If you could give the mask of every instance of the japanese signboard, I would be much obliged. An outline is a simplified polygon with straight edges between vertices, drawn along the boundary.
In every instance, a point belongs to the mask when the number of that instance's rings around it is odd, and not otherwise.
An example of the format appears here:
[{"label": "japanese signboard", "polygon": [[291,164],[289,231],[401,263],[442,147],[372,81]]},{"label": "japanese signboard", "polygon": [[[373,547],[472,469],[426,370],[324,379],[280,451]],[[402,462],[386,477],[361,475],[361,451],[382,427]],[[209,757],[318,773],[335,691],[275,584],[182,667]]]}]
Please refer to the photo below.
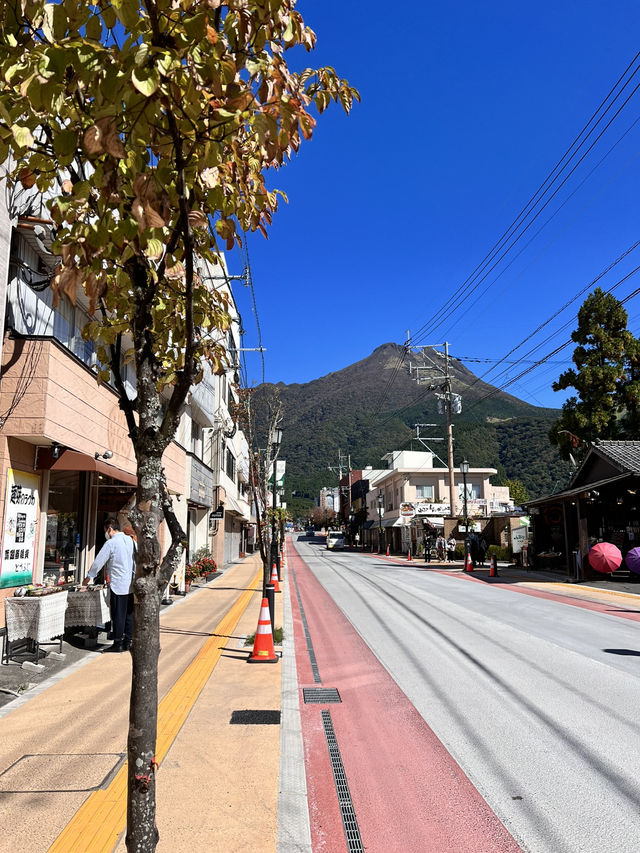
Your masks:
[{"label": "japanese signboard", "polygon": [[38,501],[39,476],[12,469],[7,469],[7,478],[1,550],[0,555],[0,587],[14,587],[32,582],[34,564],[37,521],[39,508]]},{"label": "japanese signboard", "polygon": [[521,553],[522,549],[526,546],[528,537],[528,527],[524,526],[513,528],[511,532],[512,548],[514,554]]}]

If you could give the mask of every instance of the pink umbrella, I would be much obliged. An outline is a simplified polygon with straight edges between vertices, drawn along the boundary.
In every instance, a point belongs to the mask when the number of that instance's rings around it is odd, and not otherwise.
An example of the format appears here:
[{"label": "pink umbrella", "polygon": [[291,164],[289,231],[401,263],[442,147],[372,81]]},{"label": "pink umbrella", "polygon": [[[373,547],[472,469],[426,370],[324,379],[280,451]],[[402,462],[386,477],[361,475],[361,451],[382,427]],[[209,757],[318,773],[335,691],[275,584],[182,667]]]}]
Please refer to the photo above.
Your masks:
[{"label": "pink umbrella", "polygon": [[630,570],[635,573],[640,574],[640,547],[637,547],[630,549],[625,558],[626,565]]},{"label": "pink umbrella", "polygon": [[622,561],[622,555],[619,549],[611,543],[604,542],[594,545],[591,549],[588,556],[591,567],[598,572],[607,573],[612,573],[619,567]]}]

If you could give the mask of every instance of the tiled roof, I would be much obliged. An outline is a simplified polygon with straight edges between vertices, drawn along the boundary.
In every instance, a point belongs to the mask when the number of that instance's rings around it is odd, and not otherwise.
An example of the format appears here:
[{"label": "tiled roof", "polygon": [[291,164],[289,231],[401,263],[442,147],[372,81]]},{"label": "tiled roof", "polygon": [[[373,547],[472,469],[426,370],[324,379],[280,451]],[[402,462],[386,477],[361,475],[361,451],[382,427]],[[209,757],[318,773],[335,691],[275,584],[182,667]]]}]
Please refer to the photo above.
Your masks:
[{"label": "tiled roof", "polygon": [[604,457],[609,459],[615,464],[622,469],[634,473],[640,473],[640,441],[601,441],[594,444],[593,449]]}]

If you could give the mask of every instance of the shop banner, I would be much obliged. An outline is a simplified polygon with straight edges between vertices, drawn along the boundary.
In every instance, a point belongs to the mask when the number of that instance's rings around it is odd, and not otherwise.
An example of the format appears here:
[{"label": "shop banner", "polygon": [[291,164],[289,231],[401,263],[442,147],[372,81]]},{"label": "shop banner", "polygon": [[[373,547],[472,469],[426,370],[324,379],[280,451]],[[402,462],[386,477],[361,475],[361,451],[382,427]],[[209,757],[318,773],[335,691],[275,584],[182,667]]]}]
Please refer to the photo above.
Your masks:
[{"label": "shop banner", "polygon": [[14,587],[32,583],[35,556],[36,533],[39,508],[38,492],[39,476],[14,469],[8,469],[0,559],[0,587]]}]

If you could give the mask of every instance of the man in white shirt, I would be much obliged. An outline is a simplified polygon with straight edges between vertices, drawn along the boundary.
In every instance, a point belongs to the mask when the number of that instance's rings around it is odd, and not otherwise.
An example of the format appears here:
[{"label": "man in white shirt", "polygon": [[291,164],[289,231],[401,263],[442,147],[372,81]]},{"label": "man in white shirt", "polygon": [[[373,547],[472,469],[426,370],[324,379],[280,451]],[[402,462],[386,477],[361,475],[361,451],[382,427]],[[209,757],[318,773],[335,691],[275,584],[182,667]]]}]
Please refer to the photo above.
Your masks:
[{"label": "man in white shirt", "polygon": [[132,583],[135,572],[134,544],[132,538],[121,532],[117,518],[109,518],[105,523],[105,531],[106,541],[90,567],[88,573],[83,582],[85,586],[104,566],[109,577],[110,593],[110,605],[112,621],[113,644],[104,651],[118,653],[130,649],[132,640],[133,618],[133,600]]}]

